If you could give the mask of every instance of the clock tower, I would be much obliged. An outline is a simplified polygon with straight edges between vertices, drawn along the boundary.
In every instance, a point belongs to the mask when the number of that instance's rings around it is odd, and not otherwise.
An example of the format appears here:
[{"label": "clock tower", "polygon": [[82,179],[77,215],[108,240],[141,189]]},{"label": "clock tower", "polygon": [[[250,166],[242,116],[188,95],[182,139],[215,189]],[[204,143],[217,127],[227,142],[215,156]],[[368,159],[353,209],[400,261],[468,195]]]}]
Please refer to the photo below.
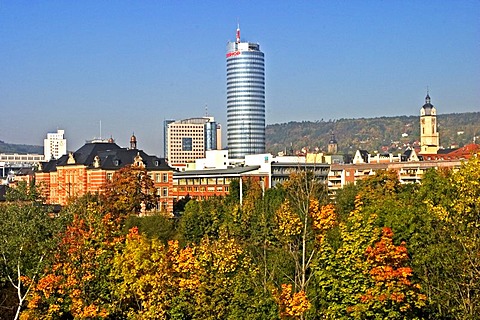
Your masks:
[{"label": "clock tower", "polygon": [[420,154],[436,154],[439,148],[439,134],[437,128],[436,110],[434,106],[430,103],[430,97],[427,91],[427,95],[425,99],[425,103],[422,107],[420,111],[420,137],[421,147]]}]

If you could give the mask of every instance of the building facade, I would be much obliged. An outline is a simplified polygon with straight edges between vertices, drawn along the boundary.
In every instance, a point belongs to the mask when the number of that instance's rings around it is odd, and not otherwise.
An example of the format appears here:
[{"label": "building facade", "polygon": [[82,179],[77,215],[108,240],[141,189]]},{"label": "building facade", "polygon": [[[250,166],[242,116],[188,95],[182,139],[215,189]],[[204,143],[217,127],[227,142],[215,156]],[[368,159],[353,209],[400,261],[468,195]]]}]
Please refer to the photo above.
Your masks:
[{"label": "building facade", "polygon": [[64,137],[65,130],[57,130],[57,133],[47,133],[47,136],[44,140],[44,151],[45,161],[49,161],[52,159],[57,159],[66,154],[67,154],[67,141]]},{"label": "building facade", "polygon": [[181,169],[188,163],[193,162],[197,159],[205,158],[205,152],[209,150],[216,150],[221,147],[221,127],[215,121],[213,117],[202,117],[200,118],[193,118],[165,123],[166,127],[165,132],[166,158],[170,166]]},{"label": "building facade", "polygon": [[199,200],[204,200],[214,196],[227,196],[230,192],[230,184],[234,179],[243,181],[250,179],[258,182],[264,190],[270,188],[268,173],[259,171],[260,166],[246,166],[244,167],[239,167],[224,169],[196,170],[181,172],[175,172],[173,178],[173,183],[172,194],[175,200],[179,200],[188,197]]},{"label": "building facade", "polygon": [[57,160],[53,159],[40,165],[35,173],[35,182],[41,191],[48,204],[54,204],[65,205],[69,199],[81,196],[90,193],[104,193],[107,182],[112,179],[115,172],[120,169],[129,165],[142,167],[146,169],[157,190],[157,210],[173,213],[173,198],[170,193],[173,185],[173,169],[167,165],[164,159],[149,155],[142,151],[135,148],[122,148],[112,142],[92,142],[86,144],[76,151],[63,156]]},{"label": "building facade", "polygon": [[227,140],[229,153],[229,157],[233,159],[239,158],[243,158],[247,155],[265,153],[265,71],[264,54],[260,49],[259,43],[241,42],[239,27],[237,30],[236,42],[227,42],[226,64],[227,72]]}]

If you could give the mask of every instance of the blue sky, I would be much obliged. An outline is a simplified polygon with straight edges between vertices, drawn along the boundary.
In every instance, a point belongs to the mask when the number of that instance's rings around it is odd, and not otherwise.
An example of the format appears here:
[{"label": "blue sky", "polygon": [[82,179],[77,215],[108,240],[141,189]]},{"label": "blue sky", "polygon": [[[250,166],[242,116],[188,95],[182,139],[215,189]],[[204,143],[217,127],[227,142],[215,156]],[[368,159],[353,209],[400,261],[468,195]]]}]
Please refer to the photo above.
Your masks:
[{"label": "blue sky", "polygon": [[480,0],[394,1],[140,1],[17,1],[1,0],[0,8],[0,141],[42,145],[47,132],[55,132],[57,128],[66,130],[69,150],[77,150],[85,140],[100,136],[100,120],[102,138],[113,136],[119,145],[126,146],[133,131],[138,138],[139,147],[151,154],[162,155],[162,123],[164,119],[179,119],[204,115],[206,111],[226,128],[225,48],[227,41],[234,40],[236,25],[240,22],[242,40],[260,43],[260,47],[266,56],[266,106],[267,124],[294,121],[403,115],[417,115],[424,101],[427,87],[439,114],[459,112],[480,111]]}]

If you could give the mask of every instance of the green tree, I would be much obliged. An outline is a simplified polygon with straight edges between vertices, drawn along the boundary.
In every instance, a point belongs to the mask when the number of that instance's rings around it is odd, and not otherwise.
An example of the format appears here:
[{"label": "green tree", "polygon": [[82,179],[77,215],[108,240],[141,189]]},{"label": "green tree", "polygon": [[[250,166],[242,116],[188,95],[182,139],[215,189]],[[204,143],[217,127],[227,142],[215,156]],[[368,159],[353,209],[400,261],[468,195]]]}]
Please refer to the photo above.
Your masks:
[{"label": "green tree", "polygon": [[[432,236],[428,238],[423,248],[418,248],[419,253],[417,264],[419,269],[423,270],[422,280],[425,284],[432,309],[439,317],[462,319],[476,319],[480,313],[480,285],[478,281],[480,277],[480,226],[480,160],[478,156],[474,156],[468,162],[464,163],[457,172],[432,174],[426,182],[425,188],[433,187],[429,189],[420,189],[426,206],[426,212],[430,217],[427,221],[426,227],[432,232]],[[443,184],[432,186],[432,182],[444,182]]]},{"label": "green tree", "polygon": [[167,217],[163,214],[159,213],[154,214],[140,217],[135,215],[130,216],[126,219],[124,229],[125,235],[132,227],[137,227],[140,233],[145,235],[150,238],[155,238],[160,240],[164,243],[166,243],[170,240],[175,239],[177,234],[176,227],[176,219]]},{"label": "green tree", "polygon": [[17,297],[16,310],[13,319],[18,319],[26,298],[32,288],[33,282],[43,274],[49,253],[54,249],[56,242],[55,234],[62,229],[62,219],[53,217],[49,208],[36,201],[36,195],[32,187],[20,184],[18,189],[10,191],[7,197],[10,201],[0,205],[0,251],[2,263],[3,276],[14,289]]},{"label": "green tree", "polygon": [[318,303],[317,312],[323,314],[326,319],[348,319],[352,317],[356,306],[368,288],[373,286],[373,281],[365,271],[369,269],[364,254],[367,248],[372,245],[379,235],[379,230],[375,225],[376,215],[363,210],[364,204],[358,195],[355,202],[355,208],[349,215],[347,219],[339,224],[340,238],[340,245],[338,249],[334,248],[328,240],[323,242],[315,263],[315,273],[316,284],[321,299]]},{"label": "green tree", "polygon": [[212,197],[202,201],[191,201],[187,203],[179,224],[179,235],[185,243],[199,243],[202,238],[206,235],[212,238],[217,238],[220,231],[221,227],[225,225],[226,219],[226,212],[227,208],[224,204],[224,198],[220,197]]},{"label": "green tree", "polygon": [[42,203],[43,199],[36,186],[34,182],[28,183],[25,181],[19,181],[16,185],[8,188],[5,196],[6,200],[10,202],[15,201],[30,201],[38,203]]}]

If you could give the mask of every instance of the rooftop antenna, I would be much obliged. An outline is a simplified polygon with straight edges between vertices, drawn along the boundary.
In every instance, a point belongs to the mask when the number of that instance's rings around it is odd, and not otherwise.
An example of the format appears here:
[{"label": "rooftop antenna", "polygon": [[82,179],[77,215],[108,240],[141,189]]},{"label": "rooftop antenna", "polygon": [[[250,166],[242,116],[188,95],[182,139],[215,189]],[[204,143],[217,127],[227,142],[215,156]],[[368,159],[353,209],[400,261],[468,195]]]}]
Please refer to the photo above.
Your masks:
[{"label": "rooftop antenna", "polygon": [[205,117],[208,117],[208,104],[205,104]]},{"label": "rooftop antenna", "polygon": [[237,21],[236,39],[236,43],[240,43],[240,28],[238,20]]},{"label": "rooftop antenna", "polygon": [[99,138],[101,141],[102,137],[102,124],[100,119],[99,124],[99,134],[100,134]]}]

